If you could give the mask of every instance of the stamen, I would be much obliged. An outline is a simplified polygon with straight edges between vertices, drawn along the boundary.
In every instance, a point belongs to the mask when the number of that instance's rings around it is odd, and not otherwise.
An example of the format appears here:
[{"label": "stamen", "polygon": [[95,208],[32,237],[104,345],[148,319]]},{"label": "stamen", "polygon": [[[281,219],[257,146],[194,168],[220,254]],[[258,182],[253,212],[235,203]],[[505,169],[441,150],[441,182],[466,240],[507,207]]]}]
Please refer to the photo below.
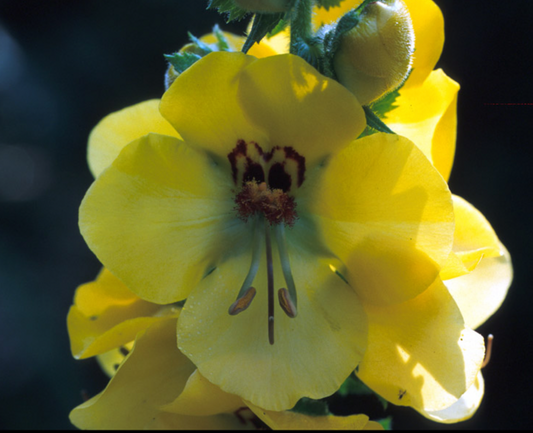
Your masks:
[{"label": "stamen", "polygon": [[487,338],[487,347],[485,357],[481,367],[482,368],[486,367],[489,363],[490,361],[493,343],[494,336],[490,333]]},{"label": "stamen", "polygon": [[285,224],[281,223],[274,226],[281,264],[282,269],[288,290],[283,288],[278,291],[278,296],[280,305],[287,315],[292,318],[297,317],[297,294],[291,270],[289,257],[285,237]]},{"label": "stamen", "polygon": [[253,250],[251,263],[249,271],[242,285],[235,302],[230,306],[228,311],[230,315],[235,315],[247,309],[251,303],[257,290],[251,286],[257,273],[259,267],[263,243],[263,235],[262,230],[263,226],[256,217],[254,221],[252,247]]},{"label": "stamen", "polygon": [[228,311],[230,315],[235,315],[247,309],[251,303],[254,298],[257,290],[253,287],[249,287],[242,296],[241,296],[230,306]]},{"label": "stamen", "polygon": [[288,317],[292,318],[296,317],[297,313],[296,307],[294,305],[287,290],[288,289],[282,288],[278,290],[278,297],[280,305],[283,310],[287,315]]},{"label": "stamen", "polygon": [[268,292],[268,330],[269,342],[272,346],[274,343],[274,277],[273,266],[272,253],[270,233],[270,228],[269,224],[265,220],[265,234],[266,248],[267,270]]}]

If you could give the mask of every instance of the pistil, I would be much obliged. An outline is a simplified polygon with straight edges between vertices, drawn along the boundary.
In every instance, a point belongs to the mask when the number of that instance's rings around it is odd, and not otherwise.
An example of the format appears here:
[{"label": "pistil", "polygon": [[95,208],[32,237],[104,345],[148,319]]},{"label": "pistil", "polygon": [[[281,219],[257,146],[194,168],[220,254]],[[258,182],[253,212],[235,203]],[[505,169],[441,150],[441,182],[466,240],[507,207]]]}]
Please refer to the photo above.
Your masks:
[{"label": "pistil", "polygon": [[265,234],[266,248],[267,270],[268,298],[268,330],[269,342],[272,346],[274,343],[274,275],[273,268],[272,251],[270,233],[270,228],[269,224],[265,222]]}]

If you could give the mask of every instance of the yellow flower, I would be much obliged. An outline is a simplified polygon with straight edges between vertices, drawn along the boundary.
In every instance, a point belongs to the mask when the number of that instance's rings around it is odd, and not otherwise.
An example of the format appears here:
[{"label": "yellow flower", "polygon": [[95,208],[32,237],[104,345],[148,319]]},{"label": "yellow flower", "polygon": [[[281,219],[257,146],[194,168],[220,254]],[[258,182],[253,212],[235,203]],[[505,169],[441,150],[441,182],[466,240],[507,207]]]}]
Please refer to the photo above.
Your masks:
[{"label": "yellow flower", "polygon": [[[257,59],[236,53],[211,53],[181,75],[164,96],[161,105],[162,120],[151,101],[109,116],[92,132],[90,148],[113,151],[107,156],[93,149],[92,161],[100,161],[97,179],[85,197],[80,210],[80,228],[88,244],[104,264],[143,300],[163,305],[187,299],[178,321],[178,346],[210,383],[268,411],[288,410],[302,397],[320,398],[332,394],[358,364],[358,374],[369,384],[378,372],[389,382],[373,387],[391,401],[426,411],[439,411],[455,403],[475,381],[483,358],[483,340],[466,326],[457,305],[438,276],[450,257],[454,228],[452,198],[444,180],[418,148],[401,136],[377,134],[353,142],[365,126],[362,108],[344,87],[320,75],[301,59],[288,55]],[[131,141],[130,129],[140,116],[144,122],[135,126],[137,132],[154,132]],[[281,287],[280,308],[274,306],[270,294]],[[273,252],[265,233],[275,234]],[[170,133],[167,121],[180,133]],[[148,127],[151,120],[162,129]],[[113,144],[106,137],[118,137]]]},{"label": "yellow flower", "polygon": [[[454,243],[448,263],[441,272],[441,277],[460,309],[466,324],[473,329],[484,323],[501,305],[507,293],[513,277],[513,272],[511,260],[509,253],[496,235],[489,223],[479,211],[463,199],[453,195],[456,226],[454,236]],[[432,420],[445,423],[453,423],[466,420],[473,416],[480,404],[484,393],[484,381],[480,371],[475,381],[458,401],[445,409],[438,411],[432,411],[418,410],[421,414]]]},{"label": "yellow flower", "polygon": [[265,411],[233,395],[226,393],[205,379],[176,346],[176,319],[179,314],[179,306],[162,306],[144,301],[132,293],[115,277],[104,269],[95,281],[78,287],[68,318],[68,328],[74,357],[80,357],[79,347],[86,345],[89,339],[91,350],[83,351],[82,358],[97,355],[101,366],[112,379],[104,391],[73,410],[69,417],[76,427],[83,429],[228,429],[237,430],[258,427],[260,420],[273,429],[380,429],[380,424],[370,421],[366,415],[311,417],[291,412],[275,412]]}]

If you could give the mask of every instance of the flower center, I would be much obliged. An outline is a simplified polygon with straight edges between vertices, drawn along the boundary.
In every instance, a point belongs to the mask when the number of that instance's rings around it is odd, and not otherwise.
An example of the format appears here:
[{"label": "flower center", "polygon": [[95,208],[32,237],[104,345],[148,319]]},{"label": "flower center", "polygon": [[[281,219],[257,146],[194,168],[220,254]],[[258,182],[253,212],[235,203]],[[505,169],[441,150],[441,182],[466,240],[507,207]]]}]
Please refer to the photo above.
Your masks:
[{"label": "flower center", "polygon": [[236,300],[229,308],[229,315],[239,314],[248,308],[255,296],[256,290],[252,285],[258,270],[263,246],[266,252],[268,303],[268,335],[270,344],[274,344],[274,275],[272,253],[271,231],[275,236],[282,269],[287,288],[279,288],[278,293],[279,304],[288,317],[294,318],[297,314],[297,298],[295,285],[293,280],[285,237],[285,225],[292,226],[297,218],[295,198],[290,193],[302,185],[305,178],[305,158],[291,147],[273,147],[270,152],[265,152],[257,143],[240,140],[228,156],[232,169],[233,180],[240,189],[235,198],[236,210],[240,218],[247,222],[251,218],[253,222],[252,260],[249,271],[241,287]]},{"label": "flower center", "polygon": [[262,214],[271,225],[284,223],[290,226],[294,224],[297,215],[295,210],[296,204],[294,197],[290,196],[281,189],[270,189],[265,182],[258,183],[255,181],[248,181],[243,186],[241,190],[236,196],[235,201],[237,205],[236,209],[240,217],[246,221],[252,216],[258,214]]}]

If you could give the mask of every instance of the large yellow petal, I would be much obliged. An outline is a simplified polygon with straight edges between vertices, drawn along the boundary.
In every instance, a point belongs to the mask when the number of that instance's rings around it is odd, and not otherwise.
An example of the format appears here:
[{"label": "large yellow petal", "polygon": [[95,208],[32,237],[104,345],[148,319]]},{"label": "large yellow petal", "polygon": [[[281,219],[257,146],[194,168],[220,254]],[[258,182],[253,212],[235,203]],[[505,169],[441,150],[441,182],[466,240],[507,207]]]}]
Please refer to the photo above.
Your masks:
[{"label": "large yellow petal", "polygon": [[442,175],[446,179],[448,179],[452,168],[455,150],[456,130],[457,117],[456,113],[458,84],[447,76],[441,69],[432,72],[426,80],[418,87],[401,88],[400,94],[395,103],[397,107],[388,113],[385,122],[397,134],[407,137],[419,147]]},{"label": "large yellow petal", "polygon": [[472,261],[478,262],[481,257],[497,257],[501,255],[500,247],[500,243],[496,234],[490,224],[482,214],[481,212],[461,197],[454,195],[453,199],[456,224],[455,228],[453,250],[465,263]]},{"label": "large yellow petal", "polygon": [[176,138],[151,134],[129,144],[107,170],[101,174],[89,189],[80,207],[80,229],[87,243],[103,264],[122,280],[129,289],[145,300],[162,304],[171,303],[185,298],[189,292],[207,272],[214,268],[227,252],[227,245],[231,244],[236,254],[241,243],[247,243],[246,239],[241,239],[243,222],[235,218],[231,176],[219,167],[205,154],[189,147]]},{"label": "large yellow petal", "polygon": [[[298,314],[296,318],[288,318],[275,301],[274,344],[270,346],[268,336],[267,281],[266,268],[262,263],[253,284],[257,291],[255,298],[247,310],[235,316],[228,315],[228,308],[234,301],[248,269],[249,257],[229,261],[205,278],[188,298],[178,324],[178,346],[197,366],[202,375],[228,393],[235,394],[265,409],[279,411],[292,408],[301,397],[322,398],[335,392],[361,359],[366,343],[366,318],[355,292],[341,279],[331,271],[328,261],[294,248],[289,254],[298,296]],[[278,257],[273,254],[275,289],[285,287]]]},{"label": "large yellow petal", "polygon": [[106,116],[92,131],[89,137],[87,158],[91,172],[96,177],[112,163],[126,144],[149,133],[155,133],[177,137],[179,136],[172,126],[159,114],[159,99],[154,99],[131,106]]},{"label": "large yellow petal", "polygon": [[487,257],[482,259],[474,270],[466,275],[444,281],[459,307],[467,325],[474,329],[478,327],[482,324],[499,308],[506,296],[513,278],[513,269],[510,255],[501,242],[499,245],[503,253],[500,257]]},{"label": "large yellow petal", "polygon": [[305,157],[306,166],[309,168],[329,155],[346,146],[360,134],[366,125],[366,119],[362,108],[351,93],[337,82],[321,75],[300,57],[286,54],[262,59],[249,65],[242,73],[238,96],[244,111],[251,122],[263,131],[269,138],[271,146],[290,146]]},{"label": "large yellow petal", "polygon": [[483,397],[484,391],[484,382],[481,370],[477,376],[475,381],[461,397],[457,402],[446,408],[439,411],[428,411],[418,410],[422,415],[434,421],[447,424],[455,423],[467,420],[471,418],[477,410]]},{"label": "large yellow petal", "polygon": [[299,430],[303,431],[318,430],[383,430],[383,427],[377,422],[370,421],[367,415],[336,416],[332,415],[326,416],[310,416],[288,411],[278,412],[265,410],[250,403],[247,403],[249,408],[266,424],[273,430]]},{"label": "large yellow petal", "polygon": [[[152,324],[163,319],[149,316],[155,312],[159,306],[142,301],[140,301],[153,306],[151,309],[136,304],[136,308],[123,309],[119,308],[110,308],[103,314],[96,319],[92,320],[85,316],[81,315],[75,307],[71,307],[67,320],[71,344],[71,350],[74,357],[78,359],[83,359],[107,352],[113,349],[121,346],[133,340],[139,331],[143,330]],[[135,317],[136,314],[141,317]],[[130,315],[134,315],[133,319]]]},{"label": "large yellow petal", "polygon": [[[442,14],[437,5],[431,0],[403,0],[409,10],[411,17],[415,34],[415,52],[412,66],[413,70],[405,85],[406,88],[419,85],[423,82],[434,67],[440,57],[444,42],[444,22]],[[339,7],[329,8],[329,10],[322,8],[315,8],[315,15],[313,19],[314,27],[317,28],[323,24],[331,24],[347,12],[361,4],[363,0],[344,0]]]},{"label": "large yellow petal", "polygon": [[118,348],[113,349],[109,351],[96,356],[96,359],[101,368],[110,378],[114,376],[116,372],[126,357],[133,347],[134,341],[132,341]]},{"label": "large yellow petal", "polygon": [[132,292],[106,268],[102,268],[95,281],[83,284],[77,288],[74,299],[74,303],[81,313],[87,316],[91,316],[100,314],[110,307],[123,306],[127,306],[139,301],[139,298]]},{"label": "large yellow petal", "polygon": [[104,353],[134,340],[137,333],[167,315],[178,315],[178,309],[170,310],[158,317],[151,317],[157,313],[161,313],[161,306],[141,300],[127,289],[121,282],[108,271],[104,269],[95,281],[81,286],[77,289],[75,297],[75,304],[70,308],[67,321],[72,353],[75,358],[81,359]]},{"label": "large yellow petal", "polygon": [[202,376],[196,369],[188,380],[182,393],[172,402],[162,407],[162,411],[185,415],[202,416],[216,415],[222,413],[232,413],[236,411],[244,405],[243,400],[239,397],[225,392]]},{"label": "large yellow petal", "polygon": [[351,285],[365,301],[373,303],[397,303],[415,297],[427,288],[437,276],[442,265],[446,263],[453,243],[454,220],[451,195],[445,182],[419,149],[404,137],[388,134],[376,134],[356,141],[349,147],[332,158],[321,175],[316,175],[306,187],[305,201],[301,199],[302,211],[314,215],[325,245],[346,264]]},{"label": "large yellow petal", "polygon": [[453,198],[455,218],[455,227],[453,248],[447,263],[440,273],[441,280],[446,280],[466,274],[473,270],[483,258],[497,257],[503,254],[498,238],[490,224],[482,214],[473,206],[465,200],[458,196],[454,195]]},{"label": "large yellow petal", "polygon": [[175,318],[156,323],[136,339],[135,345],[125,361],[120,367],[103,392],[74,409],[70,414],[70,420],[77,427],[83,429],[141,429],[156,416],[159,411],[159,407],[172,401],[183,389],[188,378],[196,368],[177,348],[175,342]]},{"label": "large yellow petal", "polygon": [[161,114],[176,128],[188,145],[197,146],[215,154],[227,163],[227,155],[236,145],[238,140],[254,141],[260,144],[265,143],[265,136],[248,122],[237,99],[237,92],[242,72],[250,64],[258,61],[256,58],[239,53],[213,52],[204,57],[181,74],[163,96],[160,107]]},{"label": "large yellow petal", "polygon": [[442,410],[457,402],[474,382],[484,358],[484,339],[465,325],[458,307],[446,288],[439,279],[430,288],[416,298],[401,304],[390,306],[379,306],[365,305],[369,323],[369,334],[368,347],[357,374],[370,388],[394,404],[412,407],[420,411],[430,412]]}]

